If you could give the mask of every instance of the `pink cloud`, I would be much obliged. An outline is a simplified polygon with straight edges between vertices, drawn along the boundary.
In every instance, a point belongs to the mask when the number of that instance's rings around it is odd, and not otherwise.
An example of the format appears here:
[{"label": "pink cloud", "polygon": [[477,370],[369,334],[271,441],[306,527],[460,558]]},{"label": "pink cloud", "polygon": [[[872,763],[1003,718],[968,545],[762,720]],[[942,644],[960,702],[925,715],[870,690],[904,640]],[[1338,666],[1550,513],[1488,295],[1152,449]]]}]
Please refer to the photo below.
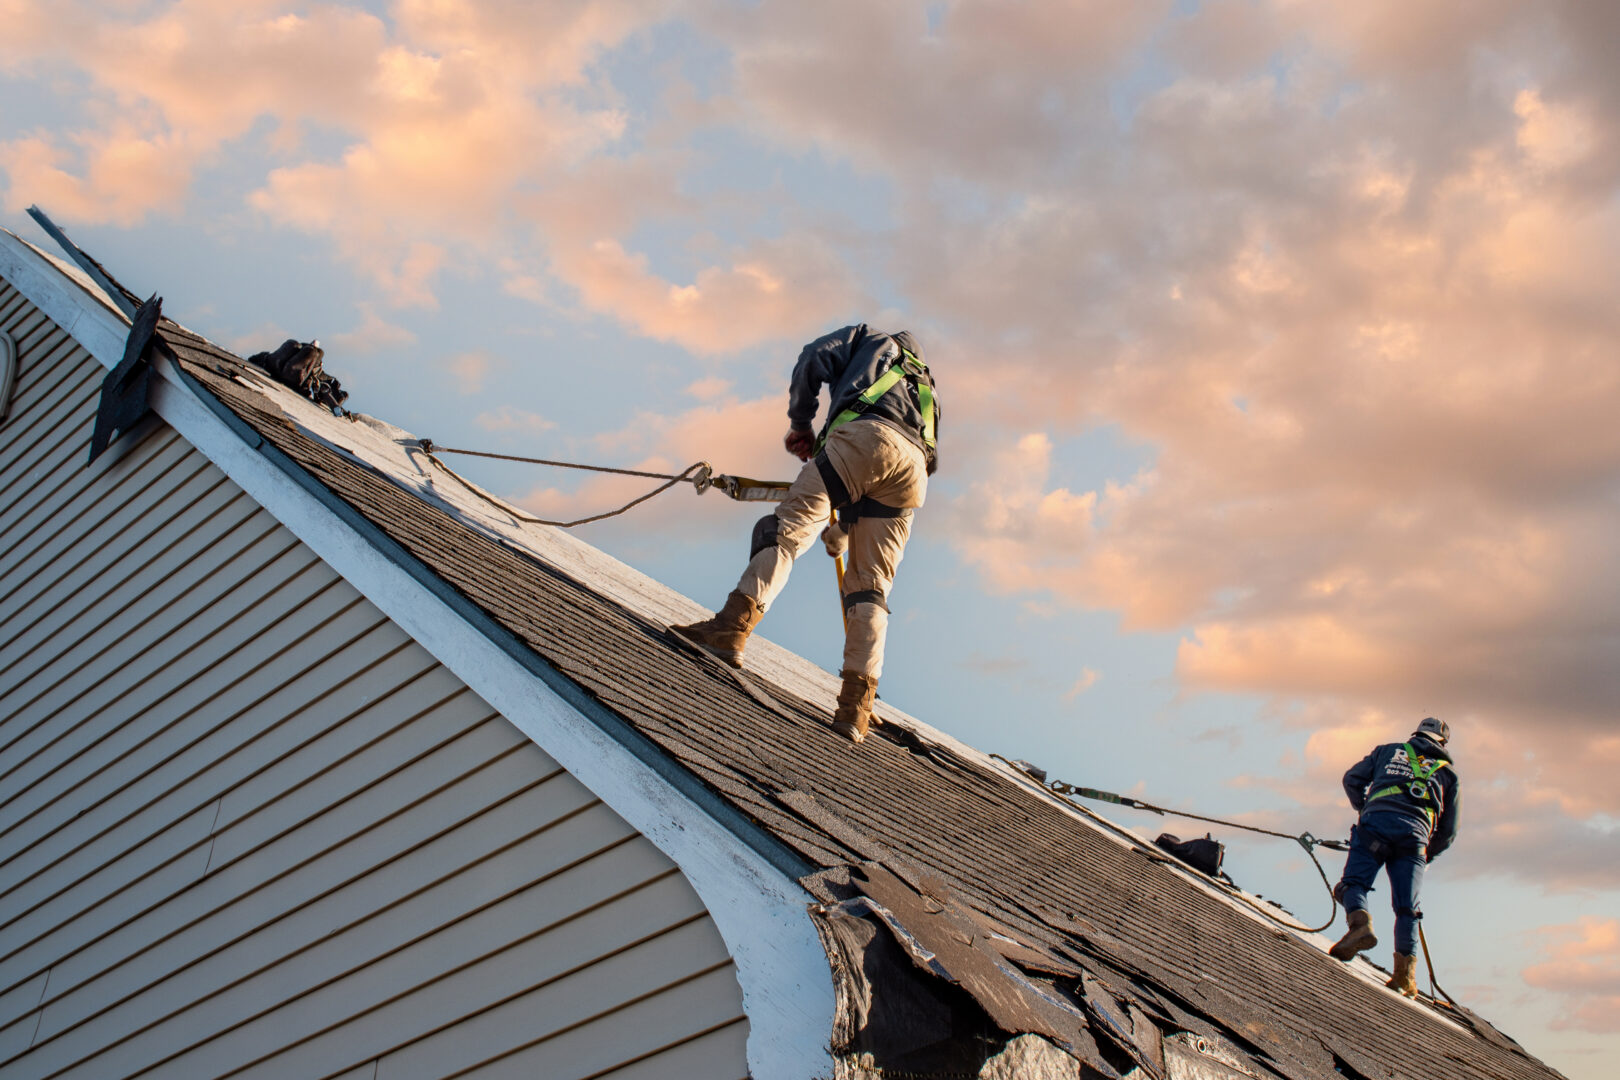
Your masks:
[{"label": "pink cloud", "polygon": [[46,205],[66,220],[133,225],[154,208],[177,209],[188,188],[195,151],[180,140],[162,135],[147,137],[122,124],[108,130],[75,132],[66,142],[51,134],[41,133],[0,144],[0,168],[7,174],[6,209],[16,213],[35,203]]},{"label": "pink cloud", "polygon": [[793,335],[808,336],[834,312],[854,308],[857,297],[841,260],[814,236],[803,234],[754,245],[751,250],[739,251],[730,266],[705,266],[686,284],[676,284],[649,271],[646,258],[626,251],[617,240],[604,238],[577,247],[554,249],[554,270],[575,289],[588,309],[611,315],[646,337],[673,342],[691,351],[706,354],[733,352],[748,346]]},{"label": "pink cloud", "polygon": [[389,322],[378,315],[373,304],[360,304],[359,309],[360,321],[353,329],[332,336],[331,343],[336,349],[359,353],[367,353],[393,347],[400,347],[412,344],[416,341],[416,335],[405,327]]},{"label": "pink cloud", "polygon": [[1620,1032],[1620,919],[1606,919],[1588,916],[1573,924],[1545,927],[1535,933],[1542,941],[1545,960],[1527,967],[1521,973],[1526,984],[1558,994],[1564,1002],[1563,1012],[1551,1023],[1554,1030],[1576,1030],[1599,1033]]}]

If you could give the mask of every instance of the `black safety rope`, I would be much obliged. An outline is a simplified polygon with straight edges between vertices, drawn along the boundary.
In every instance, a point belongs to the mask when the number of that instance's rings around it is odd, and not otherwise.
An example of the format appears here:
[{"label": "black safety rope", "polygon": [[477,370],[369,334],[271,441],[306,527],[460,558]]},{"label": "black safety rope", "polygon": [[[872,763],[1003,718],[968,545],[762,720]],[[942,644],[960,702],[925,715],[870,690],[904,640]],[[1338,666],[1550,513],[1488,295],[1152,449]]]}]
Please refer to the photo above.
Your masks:
[{"label": "black safety rope", "polygon": [[[678,474],[660,473],[501,454],[489,452],[439,446],[423,437],[415,443],[435,466],[458,481],[479,498],[520,521],[563,528],[569,528],[618,516],[658,495],[681,482],[690,482],[701,492],[711,485],[712,468],[705,462],[697,462]],[[666,481],[652,490],[611,511],[570,521],[550,520],[527,514],[508,503],[485,492],[439,460],[436,454],[449,453],[595,472],[660,479]]]},{"label": "black safety rope", "polygon": [[1299,844],[1310,857],[1330,897],[1332,909],[1326,922],[1316,927],[1307,927],[1290,919],[1285,919],[1257,903],[1236,887],[1216,877],[1208,878],[1236,899],[1280,925],[1305,933],[1318,933],[1332,926],[1337,917],[1338,899],[1314,850],[1318,845],[1334,850],[1348,850],[1348,842],[1321,840],[1306,832],[1296,835],[1234,821],[1159,806],[1140,800],[1097,789],[1069,784],[1061,781],[1046,782],[1044,772],[1024,763],[1013,762],[997,754],[992,756],[1027,776],[1054,794],[1097,800],[1160,814],[1192,819],[1293,841]]}]

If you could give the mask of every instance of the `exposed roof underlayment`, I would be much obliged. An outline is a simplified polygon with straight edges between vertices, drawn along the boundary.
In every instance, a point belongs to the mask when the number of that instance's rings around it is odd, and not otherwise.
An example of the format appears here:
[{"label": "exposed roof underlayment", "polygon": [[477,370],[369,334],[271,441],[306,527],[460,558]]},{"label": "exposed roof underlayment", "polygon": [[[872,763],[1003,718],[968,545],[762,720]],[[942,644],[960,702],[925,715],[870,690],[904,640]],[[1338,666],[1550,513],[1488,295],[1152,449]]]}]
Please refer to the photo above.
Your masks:
[{"label": "exposed roof underlayment", "polygon": [[[1074,807],[985,755],[880,702],[883,724],[858,749],[829,731],[836,677],[757,637],[740,674],[670,636],[666,627],[704,614],[693,602],[566,533],[512,518],[429,463],[408,433],[367,417],[337,418],[186,329],[165,321],[158,335],[209,408],[225,411],[240,435],[334,498],[377,546],[429,574],[478,633],[517,644],[566,680],[586,721],[621,723],[664,764],[680,766],[676,786],[720,824],[758,877],[802,873],[800,899],[831,965],[836,1002],[815,1038],[831,1042],[836,1076],[1371,1078],[1556,1077],[1479,1017],[1404,999],[1382,987],[1384,974],[1363,960],[1345,966],[1325,956],[1327,941],[1270,923],[1133,833]],[[666,849],[710,903],[684,830],[643,826],[634,809],[624,815]],[[122,343],[103,308],[81,338],[105,364],[121,355]],[[476,665],[464,679],[505,713],[523,679],[504,689]],[[550,741],[567,735],[554,724],[534,731],[542,746],[573,767]],[[826,1073],[822,1050],[800,1060],[793,1076]],[[756,1056],[751,1038],[750,1059],[760,1079],[790,1074]],[[157,407],[191,393],[171,373]],[[734,954],[749,943],[714,912]],[[5,235],[7,263],[22,257],[20,242]],[[410,632],[431,639],[444,628],[424,623]],[[801,934],[777,917],[773,933]]]}]

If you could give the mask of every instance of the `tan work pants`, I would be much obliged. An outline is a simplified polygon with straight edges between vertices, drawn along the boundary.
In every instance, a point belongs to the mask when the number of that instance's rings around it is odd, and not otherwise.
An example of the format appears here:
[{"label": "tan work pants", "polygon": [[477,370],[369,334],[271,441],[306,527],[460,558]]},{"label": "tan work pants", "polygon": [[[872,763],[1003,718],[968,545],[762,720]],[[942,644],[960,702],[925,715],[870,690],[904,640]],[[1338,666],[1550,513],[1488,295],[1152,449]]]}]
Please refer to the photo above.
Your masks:
[{"label": "tan work pants", "polygon": [[[923,505],[928,481],[923,451],[890,425],[874,419],[847,422],[830,436],[823,449],[853,502],[866,498],[907,512],[895,517],[862,516],[847,528],[848,558],[843,585],[845,595],[873,590],[887,598],[911,528],[914,508]],[[808,550],[829,522],[832,503],[815,460],[806,463],[777,510],[777,543],[753,556],[736,588],[766,609],[784,587],[794,560]],[[881,676],[888,612],[880,603],[861,602],[849,606],[843,669],[876,677]]]}]

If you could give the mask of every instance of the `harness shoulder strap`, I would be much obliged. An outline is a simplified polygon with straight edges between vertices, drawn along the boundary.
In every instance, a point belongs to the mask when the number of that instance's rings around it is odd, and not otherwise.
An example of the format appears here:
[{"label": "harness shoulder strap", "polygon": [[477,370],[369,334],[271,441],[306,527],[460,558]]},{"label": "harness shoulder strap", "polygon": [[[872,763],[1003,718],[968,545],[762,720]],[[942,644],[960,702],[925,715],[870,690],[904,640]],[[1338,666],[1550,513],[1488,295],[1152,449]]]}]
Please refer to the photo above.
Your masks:
[{"label": "harness shoulder strap", "polygon": [[923,427],[922,433],[925,445],[932,450],[935,445],[934,410],[933,388],[920,377],[929,373],[925,363],[908,350],[902,348],[900,357],[888,368],[849,406],[832,419],[821,435],[817,445],[818,450],[835,430],[862,415],[904,378],[916,384]]}]

